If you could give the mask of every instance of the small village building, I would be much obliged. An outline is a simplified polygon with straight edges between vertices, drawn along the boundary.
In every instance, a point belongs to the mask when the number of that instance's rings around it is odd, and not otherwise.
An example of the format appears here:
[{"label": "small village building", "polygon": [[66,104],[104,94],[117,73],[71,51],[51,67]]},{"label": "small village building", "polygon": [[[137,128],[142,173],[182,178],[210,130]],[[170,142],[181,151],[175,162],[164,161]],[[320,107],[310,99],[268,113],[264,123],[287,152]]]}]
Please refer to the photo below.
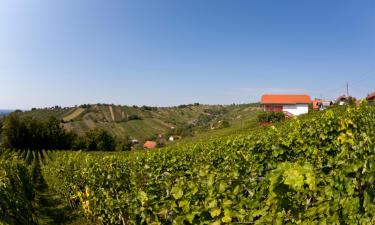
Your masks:
[{"label": "small village building", "polygon": [[331,101],[327,101],[322,99],[314,99],[313,102],[313,109],[316,110],[324,110],[331,106],[332,104],[332,102]]},{"label": "small village building", "polygon": [[176,135],[172,135],[174,136],[171,136],[167,139],[171,142],[176,141],[178,140],[181,140],[182,138],[183,137]]},{"label": "small village building", "polygon": [[333,103],[330,101],[324,101],[321,103],[320,110],[324,110],[330,107]]},{"label": "small village building", "polygon": [[140,144],[138,143],[140,142],[136,139],[131,139],[130,141],[132,145]]},{"label": "small village building", "polygon": [[369,103],[369,104],[374,105],[375,105],[375,92],[374,92],[371,94],[366,98]]},{"label": "small village building", "polygon": [[347,103],[348,101],[348,96],[344,95],[340,96],[336,99],[335,103],[336,101],[336,105],[337,104],[341,106]]},{"label": "small village building", "polygon": [[146,141],[143,146],[143,148],[148,149],[152,149],[157,147],[157,143],[154,141]]},{"label": "small village building", "polygon": [[319,110],[320,100],[321,99],[314,99],[313,102],[313,109],[315,110]]},{"label": "small village building", "polygon": [[303,114],[308,113],[309,109],[309,105],[313,103],[310,96],[301,94],[302,95],[296,94],[267,94],[262,96],[261,103],[264,107],[264,111],[269,112],[283,112],[286,114],[296,116]]}]

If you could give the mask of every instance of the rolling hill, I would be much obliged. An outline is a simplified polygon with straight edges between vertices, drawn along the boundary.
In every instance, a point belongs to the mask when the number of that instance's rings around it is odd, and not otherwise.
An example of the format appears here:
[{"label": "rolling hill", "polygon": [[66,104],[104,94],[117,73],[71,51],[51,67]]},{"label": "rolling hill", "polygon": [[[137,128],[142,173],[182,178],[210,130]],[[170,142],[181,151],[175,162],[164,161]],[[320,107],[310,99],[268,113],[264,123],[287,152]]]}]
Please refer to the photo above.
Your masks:
[{"label": "rolling hill", "polygon": [[256,104],[226,105],[204,105],[198,104],[182,105],[175,107],[170,107],[126,106],[107,104],[95,104],[93,105],[84,105],[64,108],[56,107],[45,109],[35,109],[23,112],[20,116],[28,116],[43,120],[47,119],[52,116],[56,117],[61,120],[62,124],[67,130],[82,134],[91,129],[100,128],[106,130],[113,135],[119,138],[129,137],[143,141],[160,133],[165,134],[174,129],[189,127],[192,131],[193,136],[200,136],[207,132],[216,133],[223,133],[221,132],[211,132],[219,129],[224,121],[228,122],[231,129],[226,129],[231,132],[235,129],[240,129],[254,122],[260,107]]}]

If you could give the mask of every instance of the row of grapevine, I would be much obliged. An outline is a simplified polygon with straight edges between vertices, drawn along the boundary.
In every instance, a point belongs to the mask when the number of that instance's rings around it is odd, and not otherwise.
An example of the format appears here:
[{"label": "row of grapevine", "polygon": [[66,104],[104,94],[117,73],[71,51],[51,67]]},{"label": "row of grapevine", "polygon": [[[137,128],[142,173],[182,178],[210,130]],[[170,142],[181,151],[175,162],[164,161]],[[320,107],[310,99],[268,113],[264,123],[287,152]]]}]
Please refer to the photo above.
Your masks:
[{"label": "row of grapevine", "polygon": [[16,224],[22,224],[26,225],[37,224],[37,220],[35,212],[35,197],[36,192],[35,187],[37,176],[36,170],[38,169],[40,163],[44,163],[46,158],[48,156],[46,151],[16,150],[6,149],[2,149],[0,155],[0,225],[7,224],[11,225]]},{"label": "row of grapevine", "polygon": [[0,157],[0,224],[23,224],[27,225],[36,224],[36,220],[34,216],[33,207],[32,202],[34,198],[34,189],[32,177],[32,169],[19,157],[19,153],[7,150]]},{"label": "row of grapevine", "polygon": [[49,159],[42,169],[45,178],[50,187],[62,194],[74,206],[78,203],[86,216],[102,224],[225,224],[229,223],[272,224],[375,224],[375,107],[363,105],[355,108],[348,107],[335,109],[294,119],[278,126],[260,129],[249,134],[163,149],[156,151],[112,154],[72,152],[54,152],[48,155]]}]

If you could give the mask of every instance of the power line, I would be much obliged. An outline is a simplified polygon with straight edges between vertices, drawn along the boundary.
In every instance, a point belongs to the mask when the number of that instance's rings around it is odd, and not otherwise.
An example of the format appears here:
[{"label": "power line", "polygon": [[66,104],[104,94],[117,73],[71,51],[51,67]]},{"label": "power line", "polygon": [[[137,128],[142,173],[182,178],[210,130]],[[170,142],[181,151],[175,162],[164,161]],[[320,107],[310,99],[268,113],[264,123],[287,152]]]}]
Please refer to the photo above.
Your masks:
[{"label": "power line", "polygon": [[[368,83],[368,78],[374,77],[375,79],[375,66],[363,73],[358,75],[355,79],[350,79],[352,80],[347,81],[346,85],[346,95],[350,96],[349,95],[349,84],[350,82],[350,87],[353,88],[353,86],[358,88],[357,90],[361,89],[359,86],[359,84],[364,83],[362,82],[367,81]],[[325,94],[326,96],[327,92],[330,96],[334,91],[335,95],[339,95],[345,93],[345,92],[342,88],[336,87],[338,88],[333,88],[327,89],[323,91],[320,91],[320,95]],[[368,90],[371,91],[373,90]]]}]

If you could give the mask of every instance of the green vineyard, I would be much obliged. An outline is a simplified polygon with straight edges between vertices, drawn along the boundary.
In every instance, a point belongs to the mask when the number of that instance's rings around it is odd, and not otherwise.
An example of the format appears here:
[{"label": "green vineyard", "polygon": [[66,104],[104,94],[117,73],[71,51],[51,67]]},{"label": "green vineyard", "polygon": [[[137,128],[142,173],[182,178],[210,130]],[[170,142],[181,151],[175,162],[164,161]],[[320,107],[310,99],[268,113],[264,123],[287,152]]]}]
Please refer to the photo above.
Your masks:
[{"label": "green vineyard", "polygon": [[36,166],[37,156],[35,152],[27,151],[12,152],[8,150],[3,152],[0,156],[0,224],[37,224],[34,215],[32,202],[34,198],[34,174]]},{"label": "green vineyard", "polygon": [[33,152],[29,151],[13,152],[9,150],[4,151],[0,157],[0,224],[38,224],[37,219],[33,211],[34,173],[38,168],[49,188],[60,195],[73,208],[78,210],[94,224],[209,224],[213,225],[226,224],[375,224],[375,107],[363,105],[359,107],[340,107],[292,119],[274,126],[256,128],[245,134],[169,147],[153,151],[138,151],[127,153],[52,151]]}]

